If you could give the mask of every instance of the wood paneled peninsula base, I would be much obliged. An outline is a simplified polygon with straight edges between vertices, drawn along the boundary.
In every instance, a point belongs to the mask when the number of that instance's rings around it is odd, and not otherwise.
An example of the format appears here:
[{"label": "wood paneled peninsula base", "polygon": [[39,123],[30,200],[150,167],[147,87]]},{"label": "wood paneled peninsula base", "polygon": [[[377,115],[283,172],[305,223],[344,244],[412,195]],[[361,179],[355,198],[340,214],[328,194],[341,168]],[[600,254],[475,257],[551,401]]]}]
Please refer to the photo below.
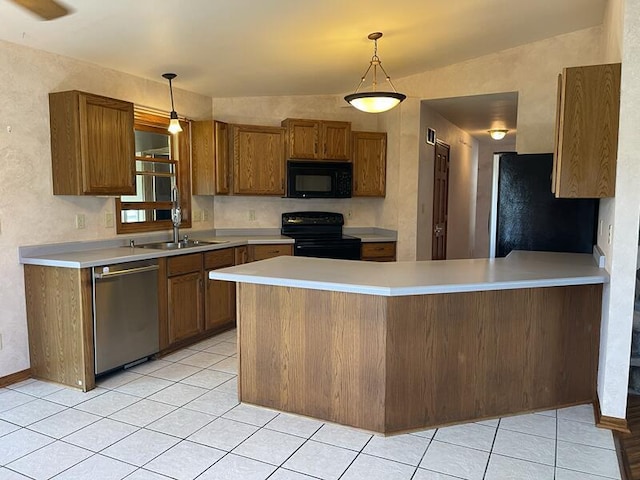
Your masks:
[{"label": "wood paneled peninsula base", "polygon": [[609,280],[605,271],[597,268],[589,255],[524,252],[515,252],[505,259],[428,262],[400,262],[385,265],[296,257],[282,258],[210,272],[211,278],[238,281],[239,330],[239,388],[241,401],[383,433],[391,433],[595,401],[602,285]]}]

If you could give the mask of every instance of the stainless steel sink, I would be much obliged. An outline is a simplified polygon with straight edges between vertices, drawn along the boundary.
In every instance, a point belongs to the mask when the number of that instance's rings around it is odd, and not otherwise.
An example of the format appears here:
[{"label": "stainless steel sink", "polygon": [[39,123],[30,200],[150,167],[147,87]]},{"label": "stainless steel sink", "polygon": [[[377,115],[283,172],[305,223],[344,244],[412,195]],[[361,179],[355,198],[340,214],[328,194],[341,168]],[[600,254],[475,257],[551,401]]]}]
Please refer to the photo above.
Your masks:
[{"label": "stainless steel sink", "polygon": [[228,243],[228,240],[217,240],[211,241],[197,240],[193,240],[189,239],[178,242],[157,242],[139,245],[135,245],[138,247],[143,248],[165,250],[169,250],[190,248],[202,246],[219,244]]}]

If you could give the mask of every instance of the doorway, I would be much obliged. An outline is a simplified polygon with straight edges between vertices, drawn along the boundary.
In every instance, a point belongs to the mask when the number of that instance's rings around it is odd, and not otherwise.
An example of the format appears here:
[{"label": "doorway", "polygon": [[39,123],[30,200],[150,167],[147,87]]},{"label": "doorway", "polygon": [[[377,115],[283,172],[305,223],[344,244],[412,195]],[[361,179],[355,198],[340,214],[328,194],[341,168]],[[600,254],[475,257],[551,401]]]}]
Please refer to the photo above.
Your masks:
[{"label": "doorway", "polygon": [[446,260],[447,228],[449,177],[449,160],[450,146],[443,142],[437,140],[435,149],[434,168],[433,200],[432,243],[432,260]]}]

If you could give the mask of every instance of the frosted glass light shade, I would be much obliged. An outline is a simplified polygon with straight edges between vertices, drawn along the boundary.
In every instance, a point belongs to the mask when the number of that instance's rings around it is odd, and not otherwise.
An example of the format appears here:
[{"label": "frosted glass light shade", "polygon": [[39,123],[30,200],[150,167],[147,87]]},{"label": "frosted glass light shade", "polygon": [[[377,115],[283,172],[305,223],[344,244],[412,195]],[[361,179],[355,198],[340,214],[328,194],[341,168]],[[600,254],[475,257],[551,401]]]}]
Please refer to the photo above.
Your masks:
[{"label": "frosted glass light shade", "polygon": [[179,120],[175,111],[171,112],[170,122],[168,127],[168,131],[172,134],[174,134],[179,133],[183,131],[182,127],[180,125]]},{"label": "frosted glass light shade", "polygon": [[364,93],[356,93],[345,96],[346,101],[359,110],[369,113],[379,113],[387,111],[395,107],[406,98],[406,95],[394,92],[368,92]]},{"label": "frosted glass light shade", "polygon": [[493,129],[488,131],[489,132],[492,139],[497,140],[502,140],[506,135],[508,131],[509,130],[503,129]]}]

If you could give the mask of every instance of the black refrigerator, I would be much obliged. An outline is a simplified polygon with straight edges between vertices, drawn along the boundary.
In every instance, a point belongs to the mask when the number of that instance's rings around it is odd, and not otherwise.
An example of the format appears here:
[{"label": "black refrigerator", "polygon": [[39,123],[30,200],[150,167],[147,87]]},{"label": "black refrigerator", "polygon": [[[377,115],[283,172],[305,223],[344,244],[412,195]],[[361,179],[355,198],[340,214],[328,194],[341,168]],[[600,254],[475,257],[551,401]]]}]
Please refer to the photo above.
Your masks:
[{"label": "black refrigerator", "polygon": [[494,155],[492,186],[492,203],[490,219],[490,257],[503,257],[513,250],[572,252],[579,253],[592,253],[596,238],[598,207],[598,199],[556,199],[551,191],[551,179],[553,164],[553,154],[530,154],[502,153]]}]

